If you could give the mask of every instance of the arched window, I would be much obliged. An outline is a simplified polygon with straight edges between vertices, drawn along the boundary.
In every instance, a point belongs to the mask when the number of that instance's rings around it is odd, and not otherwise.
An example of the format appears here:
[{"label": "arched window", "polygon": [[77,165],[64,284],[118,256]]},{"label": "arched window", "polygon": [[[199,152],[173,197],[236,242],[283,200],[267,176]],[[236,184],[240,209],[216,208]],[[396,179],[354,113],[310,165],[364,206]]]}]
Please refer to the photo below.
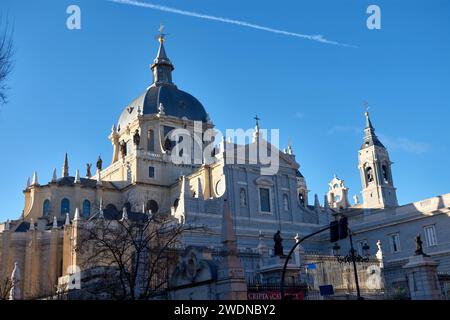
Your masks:
[{"label": "arched window", "polygon": [[70,201],[66,198],[65,198],[61,200],[61,212],[60,212],[62,216],[67,215],[65,214],[70,213]]},{"label": "arched window", "polygon": [[289,199],[287,194],[284,194],[283,197],[283,205],[284,211],[289,211]]},{"label": "arched window", "polygon": [[241,188],[240,191],[240,205],[245,207],[247,204],[247,199],[246,192],[244,188]]},{"label": "arched window", "polygon": [[304,205],[305,200],[304,197],[303,193],[299,193],[299,201],[301,205]]},{"label": "arched window", "polygon": [[173,205],[175,209],[176,210],[178,206],[179,202],[179,201],[178,197],[177,200],[176,198],[173,204]]},{"label": "arched window", "polygon": [[370,166],[366,168],[366,174],[367,182],[369,183],[374,181],[373,172],[372,168]]},{"label": "arched window", "polygon": [[146,209],[147,212],[151,210],[152,213],[157,213],[159,209],[158,203],[154,200],[151,200],[147,202]]},{"label": "arched window", "polygon": [[172,141],[168,138],[166,138],[164,143],[163,145],[163,149],[166,151],[171,151],[172,149]]},{"label": "arched window", "polygon": [[91,204],[89,200],[84,200],[83,203],[83,209],[82,213],[85,218],[86,216],[86,218],[90,216],[91,206]]},{"label": "arched window", "polygon": [[153,152],[154,150],[154,132],[151,128],[147,133],[147,151]]},{"label": "arched window", "polygon": [[43,203],[43,216],[49,216],[50,212],[50,200],[46,199]]},{"label": "arched window", "polygon": [[385,165],[382,165],[382,172],[384,180],[385,183],[389,183],[389,176],[388,169],[387,165],[383,164]]}]

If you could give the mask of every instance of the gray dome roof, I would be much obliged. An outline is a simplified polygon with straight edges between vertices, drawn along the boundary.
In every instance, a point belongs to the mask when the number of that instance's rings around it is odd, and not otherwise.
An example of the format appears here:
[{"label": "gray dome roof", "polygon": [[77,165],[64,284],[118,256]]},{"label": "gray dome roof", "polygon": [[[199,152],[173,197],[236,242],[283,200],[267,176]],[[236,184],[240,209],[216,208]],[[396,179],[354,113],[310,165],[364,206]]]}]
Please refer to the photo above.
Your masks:
[{"label": "gray dome roof", "polygon": [[137,117],[138,109],[140,109],[144,115],[158,114],[160,103],[163,106],[165,115],[197,121],[208,122],[208,116],[202,104],[193,96],[183,91],[178,89],[176,85],[172,83],[172,73],[174,67],[167,55],[164,47],[165,35],[161,33],[158,38],[160,44],[157,55],[151,67],[153,75],[153,83],[144,94],[139,97],[126,107],[119,119],[118,130],[125,127],[130,122]]},{"label": "gray dome roof", "polygon": [[179,89],[174,84],[153,84],[146,92],[131,103],[122,113],[119,119],[118,128],[124,128],[133,119],[137,116],[137,110],[140,107],[144,115],[155,114],[159,113],[159,105],[162,104],[164,108],[165,115],[181,118],[185,117],[189,120],[207,122],[208,120],[208,116],[202,104],[193,96]]}]

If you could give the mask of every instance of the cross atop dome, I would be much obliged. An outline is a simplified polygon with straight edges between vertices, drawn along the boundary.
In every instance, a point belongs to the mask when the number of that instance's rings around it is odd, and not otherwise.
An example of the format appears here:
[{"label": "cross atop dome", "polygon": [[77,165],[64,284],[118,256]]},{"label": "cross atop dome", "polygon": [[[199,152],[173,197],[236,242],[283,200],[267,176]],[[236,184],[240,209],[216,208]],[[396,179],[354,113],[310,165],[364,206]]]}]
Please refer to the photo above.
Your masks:
[{"label": "cross atop dome", "polygon": [[173,85],[172,80],[172,71],[174,70],[174,66],[168,57],[165,50],[164,44],[166,35],[168,35],[163,32],[165,27],[161,24],[159,29],[159,33],[156,37],[160,45],[159,46],[158,52],[153,64],[151,65],[151,69],[153,73],[153,78],[154,76],[153,83],[156,84],[169,84]]}]

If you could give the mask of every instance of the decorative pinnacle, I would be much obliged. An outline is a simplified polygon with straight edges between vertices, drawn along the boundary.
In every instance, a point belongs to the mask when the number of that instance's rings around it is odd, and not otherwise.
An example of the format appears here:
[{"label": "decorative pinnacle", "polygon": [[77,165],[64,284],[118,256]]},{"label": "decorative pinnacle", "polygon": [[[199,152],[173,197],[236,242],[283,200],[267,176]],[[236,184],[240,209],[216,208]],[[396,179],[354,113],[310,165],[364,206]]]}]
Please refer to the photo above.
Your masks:
[{"label": "decorative pinnacle", "polygon": [[80,217],[79,210],[77,207],[75,210],[74,219],[72,220],[76,221],[80,220]]},{"label": "decorative pinnacle", "polygon": [[80,183],[81,182],[80,177],[79,170],[77,169],[76,171],[75,178],[74,182],[76,183]]},{"label": "decorative pinnacle", "polygon": [[32,185],[34,186],[39,184],[38,182],[38,178],[36,170],[33,175],[32,181]]},{"label": "decorative pinnacle", "polygon": [[62,177],[67,177],[69,176],[69,172],[68,157],[67,153],[65,153],[65,157],[64,162],[62,173]]},{"label": "decorative pinnacle", "polygon": [[288,142],[287,154],[292,155],[293,155],[293,152],[291,140],[290,138]]}]

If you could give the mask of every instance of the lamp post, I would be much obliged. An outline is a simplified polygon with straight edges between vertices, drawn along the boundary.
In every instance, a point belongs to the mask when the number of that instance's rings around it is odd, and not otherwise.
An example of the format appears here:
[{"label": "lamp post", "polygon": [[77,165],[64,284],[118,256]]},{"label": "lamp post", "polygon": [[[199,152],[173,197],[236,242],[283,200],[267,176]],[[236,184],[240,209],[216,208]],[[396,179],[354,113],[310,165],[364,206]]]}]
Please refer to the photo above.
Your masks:
[{"label": "lamp post", "polygon": [[340,255],[340,247],[338,243],[335,243],[333,247],[332,246],[333,254],[339,263],[352,263],[353,265],[355,281],[357,293],[357,300],[364,300],[361,296],[357,271],[356,262],[365,262],[369,261],[369,257],[370,255],[369,251],[370,249],[369,244],[365,243],[362,248],[363,252],[363,256],[359,255],[354,248],[352,238],[352,233],[350,229],[348,229],[349,233],[350,246],[351,248],[349,252],[346,256],[342,257]]},{"label": "lamp post", "polygon": [[314,236],[320,233],[330,229],[330,225],[326,227],[321,229],[306,236],[305,236],[297,241],[292,248],[289,253],[285,260],[282,272],[280,284],[280,288],[281,300],[285,300],[284,287],[285,275],[288,263],[294,251],[301,243],[309,238]]}]

